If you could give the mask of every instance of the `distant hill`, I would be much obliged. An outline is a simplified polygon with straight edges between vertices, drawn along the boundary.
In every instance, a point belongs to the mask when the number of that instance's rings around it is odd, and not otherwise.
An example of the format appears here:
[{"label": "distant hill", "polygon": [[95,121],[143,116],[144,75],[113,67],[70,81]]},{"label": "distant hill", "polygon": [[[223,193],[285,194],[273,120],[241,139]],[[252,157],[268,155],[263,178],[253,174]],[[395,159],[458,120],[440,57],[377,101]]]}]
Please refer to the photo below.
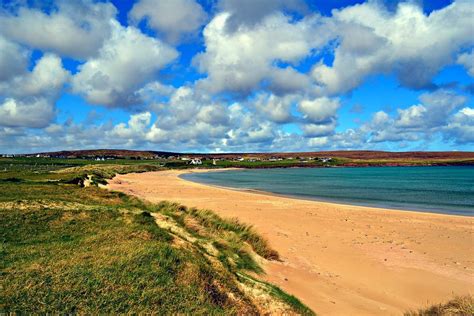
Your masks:
[{"label": "distant hill", "polygon": [[115,149],[97,149],[95,150],[74,150],[28,154],[27,156],[34,156],[38,155],[45,156],[67,158],[96,157],[131,158],[135,158],[150,159],[160,157],[183,156],[209,158],[223,158],[232,159],[240,157],[245,157],[268,158],[274,157],[281,158],[298,157],[302,158],[317,157],[333,157],[355,159],[465,159],[474,158],[474,152],[464,152],[460,151],[444,152],[426,152],[422,151],[406,152],[368,151],[365,150],[361,151],[354,150],[346,151],[329,151],[307,152],[296,152],[250,153],[188,153],[157,151],[131,150]]}]

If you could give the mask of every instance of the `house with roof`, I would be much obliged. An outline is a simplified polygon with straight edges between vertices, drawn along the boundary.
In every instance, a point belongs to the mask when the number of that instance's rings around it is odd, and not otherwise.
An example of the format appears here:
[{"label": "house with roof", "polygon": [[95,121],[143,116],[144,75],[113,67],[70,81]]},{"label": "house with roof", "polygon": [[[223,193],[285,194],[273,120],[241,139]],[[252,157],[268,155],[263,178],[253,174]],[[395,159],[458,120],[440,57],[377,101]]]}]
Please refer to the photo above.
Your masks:
[{"label": "house with roof", "polygon": [[202,163],[201,159],[197,158],[194,158],[190,160],[189,164],[196,165],[202,165]]}]

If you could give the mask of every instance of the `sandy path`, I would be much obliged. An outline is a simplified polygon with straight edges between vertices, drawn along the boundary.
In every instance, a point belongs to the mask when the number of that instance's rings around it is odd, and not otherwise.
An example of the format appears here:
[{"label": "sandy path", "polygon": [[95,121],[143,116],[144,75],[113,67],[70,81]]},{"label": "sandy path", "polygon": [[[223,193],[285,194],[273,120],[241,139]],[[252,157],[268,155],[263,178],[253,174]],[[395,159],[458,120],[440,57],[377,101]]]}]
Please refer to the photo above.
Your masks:
[{"label": "sandy path", "polygon": [[164,200],[175,201],[188,206],[211,209],[226,217],[238,217],[241,221],[253,224],[256,228],[282,256],[283,262],[269,262],[265,268],[267,274],[264,278],[297,297],[321,315],[399,315],[405,310],[445,301],[455,294],[474,293],[474,218],[378,209],[301,200],[212,187],[183,180],[177,177],[186,171],[164,171],[136,174],[119,175],[111,181],[109,188],[132,194],[155,202]]}]

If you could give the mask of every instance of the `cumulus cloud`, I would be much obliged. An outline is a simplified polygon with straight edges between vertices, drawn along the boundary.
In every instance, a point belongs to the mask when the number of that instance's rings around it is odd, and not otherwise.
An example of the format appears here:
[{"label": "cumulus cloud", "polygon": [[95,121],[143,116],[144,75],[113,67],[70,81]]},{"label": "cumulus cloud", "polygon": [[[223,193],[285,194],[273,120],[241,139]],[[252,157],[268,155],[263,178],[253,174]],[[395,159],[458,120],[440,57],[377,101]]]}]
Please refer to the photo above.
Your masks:
[{"label": "cumulus cloud", "polygon": [[149,26],[159,33],[164,35],[168,40],[174,43],[180,40],[183,36],[191,34],[195,32],[203,25],[207,18],[207,14],[199,4],[193,0],[139,0],[133,7],[129,14],[131,21],[136,24],[145,19]]},{"label": "cumulus cloud", "polygon": [[28,127],[39,128],[46,127],[50,122],[54,116],[54,106],[46,98],[34,97],[25,102],[17,99],[9,98],[4,101],[0,106],[0,125],[10,127]]},{"label": "cumulus cloud", "polygon": [[331,121],[331,122],[323,124],[318,124],[312,123],[304,124],[301,126],[304,136],[309,137],[320,137],[327,136],[333,133],[336,127],[336,121]]},{"label": "cumulus cloud", "polygon": [[457,63],[463,65],[471,76],[474,77],[474,49],[472,49],[471,52],[460,54],[457,59]]},{"label": "cumulus cloud", "polygon": [[3,100],[0,104],[0,126],[42,128],[47,126],[54,118],[56,113],[55,104],[65,83],[69,80],[69,73],[62,66],[60,58],[51,54],[46,54],[37,63],[31,72],[24,71],[24,73],[15,77],[7,82],[0,83],[0,101],[3,96]]},{"label": "cumulus cloud", "polygon": [[78,1],[58,1],[56,7],[48,14],[39,9],[22,7],[15,12],[4,10],[0,12],[0,33],[13,40],[27,45],[31,47],[79,59],[85,59],[96,54],[103,42],[110,34],[110,20],[114,18],[117,12],[115,8],[111,3],[95,2],[88,0]]},{"label": "cumulus cloud", "polygon": [[241,150],[245,147],[259,149],[271,146],[278,134],[277,126],[266,118],[246,106],[237,102],[229,105],[213,100],[208,94],[192,87],[183,86],[174,91],[168,102],[155,104],[152,109],[157,118],[146,134],[146,141],[162,146],[186,148],[190,150],[199,150],[199,148],[215,151]]},{"label": "cumulus cloud", "polygon": [[298,12],[300,13],[306,11],[307,8],[305,2],[301,0],[261,0],[257,1],[251,0],[221,0],[218,4],[218,8],[223,11],[230,13],[230,17],[226,22],[230,30],[233,31],[242,25],[250,26],[254,26],[260,22],[265,17],[281,10]]},{"label": "cumulus cloud", "polygon": [[291,108],[298,98],[294,95],[288,95],[283,97],[279,97],[273,94],[268,94],[262,93],[257,96],[255,100],[250,102],[256,108],[257,112],[264,116],[267,119],[272,121],[276,123],[289,123],[295,119],[291,113]]},{"label": "cumulus cloud", "polygon": [[97,57],[89,59],[85,64],[79,66],[79,72],[72,78],[72,91],[81,95],[90,103],[114,107],[127,107],[136,105],[141,102],[136,92],[148,82],[152,80],[159,70],[176,58],[178,54],[176,50],[156,39],[146,36],[134,27],[123,27],[115,21],[111,21],[112,35],[104,44]]},{"label": "cumulus cloud", "polygon": [[106,137],[114,138],[123,140],[130,146],[136,143],[144,140],[146,135],[147,129],[149,127],[151,119],[151,113],[149,112],[140,113],[131,115],[129,120],[127,124],[123,123],[120,123],[114,126],[114,128],[106,133]]},{"label": "cumulus cloud", "polygon": [[448,140],[454,140],[458,144],[474,144],[474,108],[469,107],[465,107],[449,118],[448,123],[443,129],[444,134],[444,138]]},{"label": "cumulus cloud", "polygon": [[63,68],[61,59],[57,56],[52,54],[46,54],[38,60],[32,71],[16,77],[6,84],[4,85],[0,84],[0,91],[5,94],[20,98],[27,96],[39,96],[52,98],[56,98],[64,85],[70,78],[70,73]]},{"label": "cumulus cloud", "polygon": [[190,146],[207,144],[207,147],[225,137],[228,130],[229,122],[229,114],[226,107],[219,103],[211,102],[209,96],[201,94],[190,87],[183,86],[175,90],[167,103],[161,103],[155,104],[152,108],[157,117],[147,135],[147,140],[154,143],[186,144]]},{"label": "cumulus cloud", "polygon": [[[383,111],[376,112],[370,122],[364,125],[362,129],[371,135],[371,142],[400,141],[414,141],[426,138],[436,133],[442,133],[447,130],[465,129],[467,120],[461,125],[459,119],[464,118],[463,114],[455,114],[455,111],[464,105],[467,100],[464,96],[458,95],[451,91],[441,89],[431,93],[426,93],[420,96],[420,104],[416,104],[404,109],[397,109],[397,115],[392,117],[387,113]],[[462,133],[452,133],[453,137]],[[447,128],[451,125],[452,129]]]},{"label": "cumulus cloud", "polygon": [[8,80],[15,76],[20,74],[26,69],[28,62],[29,56],[29,52],[18,45],[6,39],[0,35],[0,82]]},{"label": "cumulus cloud", "polygon": [[372,74],[394,72],[401,83],[405,86],[418,89],[432,85],[432,79],[442,67],[453,62],[453,56],[464,47],[474,44],[474,39],[472,35],[472,17],[474,13],[474,6],[471,1],[459,0],[442,9],[433,12],[429,15],[425,15],[421,7],[413,3],[407,2],[399,3],[396,12],[389,12],[386,7],[374,1],[333,11],[333,18],[326,20],[341,43],[336,46],[334,53],[334,61],[332,65],[327,65],[321,62],[315,65],[312,71],[313,78],[324,87],[323,92],[333,94],[349,91],[361,84],[366,77]]},{"label": "cumulus cloud", "polygon": [[398,118],[395,123],[398,127],[420,129],[428,130],[434,127],[438,127],[446,122],[447,117],[457,108],[458,108],[466,102],[466,98],[464,96],[456,95],[454,92],[445,90],[439,90],[432,93],[425,93],[420,96],[420,100],[422,104],[414,105],[406,109],[398,109]]},{"label": "cumulus cloud", "polygon": [[305,119],[312,123],[325,123],[334,121],[336,118],[336,113],[340,106],[340,103],[338,99],[330,99],[326,97],[322,97],[311,100],[302,100],[299,105],[300,112],[303,113]]},{"label": "cumulus cloud", "polygon": [[[467,97],[456,93],[462,87],[444,85],[442,89],[432,84],[432,79],[445,65],[460,64],[473,76],[472,2],[459,0],[427,15],[415,2],[400,1],[388,8],[378,0],[334,10],[332,16],[321,16],[305,7],[302,0],[261,0],[222,0],[217,2],[208,25],[202,30],[204,49],[194,57],[192,64],[202,76],[192,74],[182,86],[174,86],[179,80],[164,81],[162,69],[178,71],[168,65],[179,56],[177,50],[161,40],[176,44],[196,34],[208,17],[196,0],[139,0],[128,14],[130,26],[124,27],[115,18],[117,11],[108,1],[54,1],[49,10],[19,6],[1,6],[0,15],[0,147],[45,150],[72,148],[114,147],[196,151],[290,151],[326,149],[392,149],[402,145],[423,143],[435,137],[458,149],[473,143],[474,111]],[[369,77],[377,74],[394,74],[403,86],[414,89],[429,88],[433,92],[421,94],[417,103],[393,110],[376,111],[367,122],[357,121],[358,127],[347,129],[338,125],[338,113],[345,99],[335,97],[359,86]],[[56,120],[56,103],[65,86],[91,104],[122,108],[130,112],[127,119],[115,125],[108,118],[108,110],[93,113],[82,123],[72,118],[62,123]],[[63,68],[60,56],[75,58],[79,65],[73,77]],[[32,49],[41,51],[34,67],[29,69]],[[145,26],[156,31],[156,38],[139,30]],[[362,112],[359,105],[348,111],[340,111],[341,115]]]},{"label": "cumulus cloud", "polygon": [[289,67],[282,69],[276,66],[276,62],[296,63],[302,58],[311,53],[312,48],[322,44],[325,40],[321,37],[315,37],[313,31],[319,19],[314,16],[308,17],[296,22],[292,22],[291,18],[281,13],[275,13],[264,18],[261,23],[252,27],[241,26],[234,32],[229,33],[226,29],[226,24],[231,15],[228,11],[216,15],[203,31],[206,51],[196,56],[194,62],[200,72],[207,74],[207,78],[200,83],[202,87],[213,93],[228,91],[236,92],[245,94],[259,87],[260,83],[265,79],[272,81],[276,89],[289,91],[302,88],[309,82],[303,74],[296,72],[293,68]]}]

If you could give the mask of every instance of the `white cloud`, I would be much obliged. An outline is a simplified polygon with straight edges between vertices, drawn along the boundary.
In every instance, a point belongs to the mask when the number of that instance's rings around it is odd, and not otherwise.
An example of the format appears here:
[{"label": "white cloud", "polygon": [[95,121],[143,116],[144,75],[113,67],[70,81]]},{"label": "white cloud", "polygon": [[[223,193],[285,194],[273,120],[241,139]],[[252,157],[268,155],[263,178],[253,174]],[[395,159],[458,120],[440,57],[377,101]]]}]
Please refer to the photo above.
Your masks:
[{"label": "white cloud", "polygon": [[257,96],[255,100],[250,102],[263,117],[276,123],[288,123],[295,119],[294,118],[291,113],[291,109],[292,105],[297,101],[297,97],[293,95],[288,95],[283,97],[279,97],[273,94],[268,94],[262,93]]},{"label": "white cloud", "polygon": [[338,99],[330,99],[326,97],[322,97],[311,100],[302,100],[299,105],[300,112],[304,114],[305,119],[312,123],[324,123],[334,121],[336,118],[337,111],[340,107],[340,103]]},{"label": "white cloud", "polygon": [[38,60],[33,70],[27,74],[16,77],[5,87],[5,86],[0,85],[0,91],[6,94],[21,98],[27,96],[47,96],[52,98],[56,98],[61,90],[64,84],[69,80],[70,76],[69,72],[64,69],[60,58],[52,54],[47,54]]},{"label": "white cloud", "polygon": [[145,137],[146,131],[150,124],[151,118],[151,112],[142,112],[144,113],[132,114],[130,117],[128,124],[122,123],[117,124],[111,131],[106,134],[110,137],[115,137],[123,139],[126,139],[131,142],[135,140],[143,140]]},{"label": "white cloud", "polygon": [[317,147],[315,148],[320,148],[327,145],[329,141],[328,137],[314,137],[308,139],[308,146],[310,146],[312,148]]},{"label": "white cloud", "polygon": [[331,135],[334,131],[336,127],[336,121],[332,121],[327,123],[321,124],[313,124],[315,123],[302,124],[301,127],[304,136],[309,137],[319,137]]},{"label": "white cloud", "polygon": [[290,93],[301,93],[309,90],[311,86],[311,79],[307,75],[300,72],[296,70],[292,67],[289,66],[285,68],[273,68],[269,76],[271,81],[270,83],[269,90],[273,91],[276,94],[280,95],[284,95]]},{"label": "white cloud", "polygon": [[100,50],[98,57],[89,59],[86,63],[79,67],[79,72],[72,78],[72,91],[85,97],[88,102],[111,107],[126,107],[140,104],[139,96],[136,92],[148,82],[153,79],[159,70],[176,58],[178,54],[176,50],[156,39],[146,36],[134,27],[123,27],[113,20],[112,25],[113,32],[111,36]]},{"label": "white cloud", "polygon": [[8,80],[15,76],[20,74],[25,71],[27,67],[29,56],[29,52],[18,45],[6,39],[0,35],[0,82]]},{"label": "white cloud", "polygon": [[395,124],[399,127],[410,128],[416,127],[417,128],[423,125],[428,111],[426,107],[422,105],[414,105],[406,109],[397,109],[399,117]]},{"label": "white cloud", "polygon": [[474,144],[474,108],[469,107],[465,107],[449,118],[447,126],[443,129],[444,133],[444,137],[447,139],[452,139],[458,144]]},{"label": "white cloud", "polygon": [[[195,57],[194,63],[202,73],[207,73],[207,78],[201,81],[200,85],[213,93],[224,91],[232,91],[242,93],[247,93],[257,88],[263,79],[274,79],[274,84],[278,90],[301,88],[305,85],[304,74],[298,74],[293,68],[280,69],[274,64],[278,61],[292,63],[296,63],[302,58],[311,53],[312,48],[324,42],[323,38],[314,36],[313,29],[317,22],[317,17],[308,17],[292,24],[290,17],[286,16],[281,13],[275,13],[264,18],[261,23],[253,27],[241,26],[234,32],[229,33],[226,29],[226,22],[230,17],[230,13],[225,12],[217,14],[206,27],[203,33],[207,50]],[[285,79],[296,79],[302,83],[284,82]]]},{"label": "white cloud", "polygon": [[166,143],[167,146],[186,144],[192,148],[192,146],[201,146],[212,147],[212,144],[219,141],[224,138],[231,125],[230,121],[229,112],[226,107],[219,103],[212,102],[207,94],[200,94],[197,90],[190,87],[183,86],[175,90],[171,96],[168,102],[155,104],[152,108],[158,118],[151,127],[146,136],[147,140],[153,143]]},{"label": "white cloud", "polygon": [[34,97],[25,102],[17,99],[7,98],[4,102],[0,104],[0,126],[13,127],[23,127],[42,128],[47,126],[51,121],[55,114],[53,105],[47,99],[39,97]]},{"label": "white cloud", "polygon": [[3,100],[0,104],[0,126],[42,128],[47,126],[54,118],[56,113],[55,104],[65,83],[69,80],[69,73],[62,66],[60,58],[51,54],[47,54],[37,61],[37,63],[31,72],[26,72],[6,82],[0,83],[0,101],[3,95]]},{"label": "white cloud", "polygon": [[282,10],[293,11],[301,13],[307,10],[306,5],[303,0],[261,0],[257,1],[253,0],[222,0],[218,3],[218,7],[223,11],[231,13],[227,23],[231,31],[237,29],[240,25],[254,26],[267,16]]},{"label": "white cloud", "polygon": [[0,34],[31,47],[53,52],[62,55],[82,59],[95,55],[105,39],[110,36],[110,26],[109,22],[116,14],[116,8],[110,3],[95,3],[90,0],[83,0],[79,1],[58,1],[57,7],[49,15],[38,9],[20,7],[15,14],[5,10],[0,12]]},{"label": "white cloud", "polygon": [[413,105],[405,109],[397,109],[397,115],[393,117],[389,116],[386,112],[380,111],[374,114],[372,121],[364,125],[362,129],[371,135],[370,142],[381,142],[410,141],[414,141],[427,138],[433,134],[442,132],[448,130],[447,126],[451,125],[452,129],[460,126],[459,121],[456,117],[463,118],[463,114],[454,114],[454,112],[466,103],[467,99],[450,91],[441,89],[431,93],[422,94],[419,98],[422,103]]},{"label": "white cloud", "polygon": [[474,49],[472,49],[471,52],[467,53],[460,54],[457,59],[457,63],[463,65],[466,69],[470,75],[474,77]]},{"label": "white cloud", "polygon": [[443,66],[453,63],[453,55],[460,51],[464,46],[474,45],[474,38],[472,34],[472,17],[474,13],[474,5],[471,1],[459,0],[442,9],[433,12],[429,15],[425,15],[420,7],[413,3],[405,2],[399,4],[395,13],[390,12],[382,5],[374,1],[333,11],[333,18],[327,19],[327,24],[332,27],[333,32],[340,39],[340,43],[335,50],[334,63],[330,66],[320,63],[316,64],[312,71],[313,78],[323,86],[323,92],[333,94],[349,91],[361,84],[366,77],[372,74],[394,72],[403,85],[414,88],[419,88],[429,86],[433,77]]},{"label": "white cloud", "polygon": [[204,23],[207,18],[207,14],[199,4],[193,0],[139,0],[133,7],[129,14],[129,18],[136,24],[145,19],[150,27],[159,33],[163,33],[168,40],[172,42],[176,42],[184,36],[196,32]]}]

